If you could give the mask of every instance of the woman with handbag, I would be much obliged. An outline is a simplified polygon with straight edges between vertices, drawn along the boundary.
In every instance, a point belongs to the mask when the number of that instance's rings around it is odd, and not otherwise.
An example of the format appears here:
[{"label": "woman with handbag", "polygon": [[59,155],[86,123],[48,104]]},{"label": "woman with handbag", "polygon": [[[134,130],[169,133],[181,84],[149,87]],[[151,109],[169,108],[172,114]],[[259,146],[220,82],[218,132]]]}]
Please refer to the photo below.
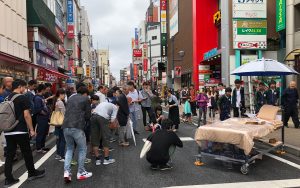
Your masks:
[{"label": "woman with handbag", "polygon": [[65,105],[65,100],[64,102],[65,96],[65,90],[61,88],[60,90],[59,88],[54,99],[54,103],[55,107],[54,111],[52,113],[50,124],[50,125],[55,126],[55,132],[56,138],[57,136],[56,143],[57,149],[55,159],[61,161],[59,162],[64,162],[65,150],[65,144],[66,144],[63,132],[63,130],[61,127],[64,119],[64,115],[66,110]]}]

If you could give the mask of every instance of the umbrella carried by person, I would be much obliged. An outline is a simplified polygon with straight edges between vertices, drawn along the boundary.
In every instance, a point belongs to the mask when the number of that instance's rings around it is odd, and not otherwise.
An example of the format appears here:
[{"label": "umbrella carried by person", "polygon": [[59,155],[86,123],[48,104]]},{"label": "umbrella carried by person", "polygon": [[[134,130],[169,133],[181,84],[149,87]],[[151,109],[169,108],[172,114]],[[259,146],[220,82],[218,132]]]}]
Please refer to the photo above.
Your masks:
[{"label": "umbrella carried by person", "polygon": [[294,75],[298,75],[299,73],[290,67],[286,65],[275,60],[270,59],[266,59],[262,58],[264,59],[259,59],[245,64],[235,69],[231,74],[231,75],[244,76],[277,76]]}]

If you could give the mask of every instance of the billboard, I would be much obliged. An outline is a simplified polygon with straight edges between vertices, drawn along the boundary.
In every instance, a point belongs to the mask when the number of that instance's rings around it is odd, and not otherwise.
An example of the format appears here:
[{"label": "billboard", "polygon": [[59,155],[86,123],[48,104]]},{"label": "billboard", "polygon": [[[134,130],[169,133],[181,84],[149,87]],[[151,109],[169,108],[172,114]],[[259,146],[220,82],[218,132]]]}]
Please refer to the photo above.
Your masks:
[{"label": "billboard", "polygon": [[74,25],[74,13],[73,0],[67,0],[67,37],[70,39],[74,39],[75,34]]},{"label": "billboard", "polygon": [[169,19],[170,27],[169,25],[170,29],[169,27],[170,33],[170,38],[171,38],[177,34],[178,32],[178,6],[179,8],[178,0],[169,0],[169,17],[170,21]]},{"label": "billboard", "polygon": [[233,8],[232,6],[233,12],[233,18],[266,18],[267,16],[267,0],[233,0]]},{"label": "billboard", "polygon": [[276,30],[277,32],[285,29],[286,27],[286,0],[276,0]]},{"label": "billboard", "polygon": [[161,55],[162,57],[166,57],[167,55],[167,10],[166,12],[167,6],[167,0],[161,0],[161,12],[160,10],[161,14]]},{"label": "billboard", "polygon": [[133,57],[142,57],[143,53],[142,49],[133,49]]},{"label": "billboard", "polygon": [[176,78],[180,78],[182,74],[182,67],[180,66],[176,66],[175,69],[175,76]]},{"label": "billboard", "polygon": [[240,20],[233,20],[233,48],[236,49],[266,49],[267,47],[267,20],[252,20],[246,19],[242,20],[238,19]]},{"label": "billboard", "polygon": [[258,59],[258,56],[256,55],[242,55],[241,58],[241,65],[242,65],[246,64],[252,61],[254,61]]}]

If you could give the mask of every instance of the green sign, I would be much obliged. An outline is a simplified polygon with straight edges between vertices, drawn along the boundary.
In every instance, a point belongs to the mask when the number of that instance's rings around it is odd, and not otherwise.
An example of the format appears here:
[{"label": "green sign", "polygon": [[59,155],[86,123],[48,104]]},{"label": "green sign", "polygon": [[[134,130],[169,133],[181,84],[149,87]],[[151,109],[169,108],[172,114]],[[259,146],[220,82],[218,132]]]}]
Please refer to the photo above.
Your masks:
[{"label": "green sign", "polygon": [[266,35],[267,33],[267,28],[237,28],[237,34],[240,35]]},{"label": "green sign", "polygon": [[276,0],[276,30],[277,32],[285,29],[286,27],[286,0]]}]

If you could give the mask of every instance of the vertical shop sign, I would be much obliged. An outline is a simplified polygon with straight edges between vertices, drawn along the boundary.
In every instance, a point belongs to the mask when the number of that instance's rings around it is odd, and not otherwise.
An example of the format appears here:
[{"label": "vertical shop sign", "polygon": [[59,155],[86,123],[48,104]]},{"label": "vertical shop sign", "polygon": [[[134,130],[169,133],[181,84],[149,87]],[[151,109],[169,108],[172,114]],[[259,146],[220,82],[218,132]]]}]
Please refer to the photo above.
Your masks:
[{"label": "vertical shop sign", "polygon": [[91,77],[90,70],[90,66],[88,65],[86,65],[86,77]]},{"label": "vertical shop sign", "polygon": [[161,19],[161,55],[162,57],[166,57],[167,55],[167,11],[166,13],[167,9],[167,0],[161,0],[161,7],[160,5],[161,9],[160,11],[161,13],[161,17],[160,15]]},{"label": "vertical shop sign", "polygon": [[276,30],[277,32],[285,29],[286,27],[286,0],[276,0]]},{"label": "vertical shop sign", "polygon": [[138,28],[135,28],[135,48],[138,48],[139,44],[138,35]]},{"label": "vertical shop sign", "polygon": [[73,0],[67,0],[67,37],[70,39],[74,39],[75,34],[74,23],[74,15],[73,8],[74,10],[73,4]]},{"label": "vertical shop sign", "polygon": [[178,12],[179,4],[178,0],[169,0],[169,21],[170,38],[171,38],[177,34],[178,32],[178,21],[179,23],[178,16]]}]

